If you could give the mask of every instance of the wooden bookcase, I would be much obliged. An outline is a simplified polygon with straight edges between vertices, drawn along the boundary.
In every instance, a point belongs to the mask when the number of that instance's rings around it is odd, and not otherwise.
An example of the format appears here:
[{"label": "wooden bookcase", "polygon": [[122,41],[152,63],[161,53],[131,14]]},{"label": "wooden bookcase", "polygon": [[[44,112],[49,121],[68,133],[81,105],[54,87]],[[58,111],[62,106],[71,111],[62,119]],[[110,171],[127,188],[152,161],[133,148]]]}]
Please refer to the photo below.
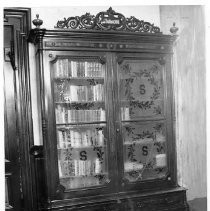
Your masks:
[{"label": "wooden bookcase", "polygon": [[[70,210],[94,211],[99,210],[133,210],[138,211],[151,210],[188,210],[186,199],[186,190],[177,185],[176,170],[176,153],[174,123],[174,109],[172,79],[172,63],[173,45],[176,35],[163,35],[159,28],[147,22],[141,21],[133,17],[126,19],[122,14],[114,12],[111,8],[105,12],[101,12],[94,16],[87,14],[80,17],[71,17],[58,22],[55,30],[48,30],[40,28],[41,20],[37,18],[34,22],[37,28],[31,30],[29,41],[36,45],[37,73],[40,79],[40,87],[42,118],[44,166],[45,186],[46,196],[40,209],[65,211]],[[171,31],[175,33],[175,26]]]}]

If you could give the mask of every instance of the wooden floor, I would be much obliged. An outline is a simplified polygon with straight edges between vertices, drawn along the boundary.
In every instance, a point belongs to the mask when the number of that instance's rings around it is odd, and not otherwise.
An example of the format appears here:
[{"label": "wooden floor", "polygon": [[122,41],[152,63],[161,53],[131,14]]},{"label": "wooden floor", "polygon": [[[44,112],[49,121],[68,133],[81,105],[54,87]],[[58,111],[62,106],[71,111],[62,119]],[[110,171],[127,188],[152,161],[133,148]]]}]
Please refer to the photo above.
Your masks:
[{"label": "wooden floor", "polygon": [[207,198],[199,198],[189,201],[188,202],[188,203],[190,207],[190,211],[207,211]]}]

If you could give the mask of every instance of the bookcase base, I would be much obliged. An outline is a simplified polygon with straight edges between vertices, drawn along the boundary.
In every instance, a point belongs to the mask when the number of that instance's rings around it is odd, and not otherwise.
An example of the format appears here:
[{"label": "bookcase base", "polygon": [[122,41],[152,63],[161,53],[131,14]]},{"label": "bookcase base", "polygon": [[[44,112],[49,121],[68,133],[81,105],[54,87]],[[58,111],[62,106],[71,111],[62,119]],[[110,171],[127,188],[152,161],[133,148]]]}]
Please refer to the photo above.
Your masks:
[{"label": "bookcase base", "polygon": [[66,202],[62,201],[58,201],[52,202],[51,207],[52,208],[42,209],[41,210],[65,211],[189,211],[189,207],[186,200],[186,190],[180,187],[170,189],[153,192],[149,192],[142,194],[134,193],[130,194],[126,193],[120,193],[112,197],[111,195],[105,196],[98,196],[98,199],[86,198],[86,200],[81,201],[76,204],[74,200],[67,200]]}]

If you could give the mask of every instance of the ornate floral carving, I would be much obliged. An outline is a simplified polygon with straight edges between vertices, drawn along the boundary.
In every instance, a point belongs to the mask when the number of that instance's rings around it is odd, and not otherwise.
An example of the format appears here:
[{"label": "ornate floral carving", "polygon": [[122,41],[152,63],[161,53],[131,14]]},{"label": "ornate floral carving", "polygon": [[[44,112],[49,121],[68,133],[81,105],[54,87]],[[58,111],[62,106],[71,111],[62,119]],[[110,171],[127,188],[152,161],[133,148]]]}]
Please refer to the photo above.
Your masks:
[{"label": "ornate floral carving", "polygon": [[94,106],[94,103],[93,102],[83,103],[73,102],[75,103],[71,103],[71,107],[77,110],[82,110],[89,109]]},{"label": "ornate floral carving", "polygon": [[[156,165],[155,155],[160,154],[164,154],[166,150],[166,146],[165,143],[159,141],[156,136],[159,134],[159,136],[165,136],[164,133],[164,127],[163,123],[155,123],[150,130],[142,130],[140,133],[137,127],[132,127],[132,125],[129,125],[125,127],[126,132],[126,136],[129,137],[130,142],[131,143],[126,146],[127,153],[126,151],[127,158],[130,163],[131,167],[133,164],[133,166],[141,164],[143,165],[141,169],[135,169],[137,168],[130,169],[125,172],[125,177],[123,178],[126,178],[130,181],[135,181],[144,179],[144,173],[146,169],[150,171],[150,174],[159,175],[164,175],[167,167],[163,167],[157,168]],[[143,149],[146,145],[145,140],[148,144],[151,140],[152,138],[152,143],[150,144],[150,148],[147,153],[143,155],[146,156],[146,160],[142,161],[136,154],[138,152],[139,154],[139,149]],[[142,148],[139,148],[139,144],[141,144],[142,142]],[[143,142],[141,141],[144,140]]]},{"label": "ornate floral carving", "polygon": [[160,28],[148,22],[144,22],[143,20],[140,20],[132,16],[129,18],[125,18],[125,16],[120,13],[115,12],[111,7],[106,11],[104,12],[100,12],[95,16],[88,13],[85,14],[80,17],[78,16],[66,18],[63,19],[65,20],[59,20],[54,28],[80,29],[98,30],[102,30],[109,31],[107,30],[124,31],[136,32],[153,33],[161,33]]},{"label": "ornate floral carving", "polygon": [[144,110],[149,109],[154,105],[154,101],[139,101],[141,102],[137,101],[130,101],[130,106],[133,108],[138,108],[143,110],[144,108]]},{"label": "ornate floral carving", "polygon": [[98,159],[99,159],[100,163],[103,163],[104,157],[103,159],[104,153],[103,148],[98,146],[94,146],[93,150],[96,151]]},{"label": "ornate floral carving", "polygon": [[132,136],[132,138],[134,141],[137,140],[141,139],[150,138],[154,140],[155,140],[155,136],[156,132],[160,132],[158,133],[162,132],[163,128],[163,124],[159,123],[158,123],[152,128],[155,130],[151,131],[147,131],[149,130],[143,131],[141,132],[143,133],[137,133],[133,130],[135,130],[135,127],[130,126],[130,125],[125,127],[127,135],[130,136]]},{"label": "ornate floral carving", "polygon": [[[157,115],[159,115],[162,113],[162,109],[160,105],[155,105],[155,100],[159,99],[161,94],[162,82],[161,80],[160,80],[155,76],[159,74],[159,69],[158,65],[154,64],[148,69],[141,69],[137,72],[131,71],[131,66],[127,63],[123,65],[122,64],[121,68],[124,74],[129,74],[131,78],[126,78],[124,84],[125,88],[125,95],[128,96],[130,103],[131,110],[131,114],[135,114],[132,112],[133,108],[138,108],[142,110],[153,109],[153,113]],[[153,86],[153,90],[152,94],[148,100],[146,101],[140,101],[135,98],[132,93],[132,85],[135,81],[142,77],[146,78],[149,83]]]},{"label": "ornate floral carving", "polygon": [[134,155],[135,149],[135,143],[128,146],[128,157],[131,162],[135,162],[138,160],[136,160]]}]

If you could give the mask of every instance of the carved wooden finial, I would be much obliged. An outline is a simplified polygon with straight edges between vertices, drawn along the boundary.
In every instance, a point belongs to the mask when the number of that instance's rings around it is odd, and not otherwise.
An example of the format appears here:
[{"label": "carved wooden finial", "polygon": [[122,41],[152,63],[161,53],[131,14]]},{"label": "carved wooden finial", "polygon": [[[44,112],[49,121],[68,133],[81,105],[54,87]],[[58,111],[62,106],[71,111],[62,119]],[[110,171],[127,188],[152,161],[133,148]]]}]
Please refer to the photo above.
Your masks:
[{"label": "carved wooden finial", "polygon": [[36,28],[40,28],[40,27],[43,23],[44,22],[40,19],[39,18],[39,14],[36,14],[36,19],[35,19],[32,21],[33,23],[36,27]]},{"label": "carved wooden finial", "polygon": [[175,26],[177,24],[174,22],[172,27],[170,28],[170,32],[174,35],[175,35],[179,28]]}]

